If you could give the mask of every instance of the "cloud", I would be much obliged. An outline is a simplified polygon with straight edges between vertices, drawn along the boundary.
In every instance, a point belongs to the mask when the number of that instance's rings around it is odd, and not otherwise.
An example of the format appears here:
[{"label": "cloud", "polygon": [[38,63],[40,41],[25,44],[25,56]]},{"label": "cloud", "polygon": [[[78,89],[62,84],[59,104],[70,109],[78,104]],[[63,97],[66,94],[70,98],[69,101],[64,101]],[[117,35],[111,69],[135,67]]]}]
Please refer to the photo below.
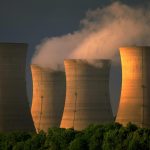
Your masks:
[{"label": "cloud", "polygon": [[33,57],[32,62],[34,64],[36,64],[42,67],[48,67],[54,69],[63,68],[63,60],[67,58],[86,59],[101,59],[99,58],[108,59],[113,59],[117,52],[119,47],[123,46],[140,45],[150,45],[150,11],[146,9],[140,8],[136,8],[128,6],[119,2],[115,2],[110,5],[106,7],[102,8],[98,8],[95,10],[90,10],[86,13],[86,17],[80,23],[82,28],[79,30],[59,37],[55,37],[44,39],[36,48],[36,52]]}]

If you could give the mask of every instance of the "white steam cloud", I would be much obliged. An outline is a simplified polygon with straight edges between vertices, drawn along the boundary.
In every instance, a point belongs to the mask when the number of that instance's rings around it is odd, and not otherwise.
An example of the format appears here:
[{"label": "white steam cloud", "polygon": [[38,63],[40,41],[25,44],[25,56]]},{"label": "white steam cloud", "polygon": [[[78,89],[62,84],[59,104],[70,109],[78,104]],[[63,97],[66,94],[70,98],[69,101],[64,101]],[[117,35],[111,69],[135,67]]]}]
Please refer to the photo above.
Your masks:
[{"label": "white steam cloud", "polygon": [[68,58],[85,59],[101,59],[99,58],[108,59],[112,59],[117,52],[119,47],[123,46],[142,45],[150,45],[150,10],[145,10],[141,8],[134,8],[118,2],[116,2],[106,7],[101,9],[99,8],[93,11],[88,11],[85,18],[81,21],[82,29],[73,33],[68,34],[60,37],[47,38],[37,47],[36,52],[32,60],[32,64],[36,64],[42,67],[48,67],[53,69],[60,68],[63,64],[64,59]]}]

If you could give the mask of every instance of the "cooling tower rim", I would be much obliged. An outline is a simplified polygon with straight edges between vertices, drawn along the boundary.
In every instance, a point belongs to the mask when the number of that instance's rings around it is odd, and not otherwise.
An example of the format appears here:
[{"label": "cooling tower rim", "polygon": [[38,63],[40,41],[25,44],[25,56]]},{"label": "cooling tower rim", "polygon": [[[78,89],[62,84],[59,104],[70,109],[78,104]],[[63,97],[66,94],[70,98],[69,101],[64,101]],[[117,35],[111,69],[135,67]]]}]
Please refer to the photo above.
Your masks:
[{"label": "cooling tower rim", "polygon": [[143,49],[150,49],[150,46],[122,46],[124,47],[120,47],[119,50],[124,49],[130,49],[134,48],[135,50],[135,48],[140,49],[138,48]]},{"label": "cooling tower rim", "polygon": [[51,72],[53,70],[47,67],[42,67],[36,64],[32,64],[30,65],[31,69],[34,68],[32,69],[44,70],[42,71],[46,70],[44,71],[50,71]]},{"label": "cooling tower rim", "polygon": [[65,67],[66,66],[70,65],[69,66],[75,65],[75,64],[80,66],[81,65],[87,66],[91,66],[95,68],[104,68],[109,67],[110,69],[111,63],[112,61],[109,59],[65,59],[64,62]]},{"label": "cooling tower rim", "polygon": [[19,43],[15,42],[17,43],[13,42],[0,42],[0,46],[1,46],[5,45],[3,46],[8,45],[12,45],[10,46],[17,45],[22,45],[29,46],[27,45],[29,44],[25,43],[20,42],[22,43],[17,42]]},{"label": "cooling tower rim", "polygon": [[61,70],[55,70],[48,67],[42,67],[36,64],[30,64],[31,71],[32,70],[42,71],[45,72],[43,71],[51,73],[60,72],[65,72]]},{"label": "cooling tower rim", "polygon": [[73,62],[79,62],[77,61],[82,62],[82,61],[85,62],[91,62],[89,61],[102,62],[100,61],[105,62],[111,62],[111,59],[64,59],[64,62],[70,62],[68,61]]}]

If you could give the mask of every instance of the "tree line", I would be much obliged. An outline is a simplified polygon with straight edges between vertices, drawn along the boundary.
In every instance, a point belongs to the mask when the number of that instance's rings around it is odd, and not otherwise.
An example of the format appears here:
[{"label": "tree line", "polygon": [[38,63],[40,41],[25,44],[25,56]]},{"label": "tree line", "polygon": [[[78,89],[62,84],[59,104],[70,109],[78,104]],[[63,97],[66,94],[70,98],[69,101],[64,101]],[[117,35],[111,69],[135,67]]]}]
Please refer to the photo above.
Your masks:
[{"label": "tree line", "polygon": [[98,125],[91,125],[85,129],[81,131],[77,131],[73,129],[55,128],[50,128],[47,133],[41,131],[37,134],[38,133],[28,132],[19,132],[19,131],[7,133],[0,133],[0,150],[150,150],[150,129],[146,128],[139,128],[135,125],[130,123],[125,127],[118,123],[110,123],[112,124]]}]

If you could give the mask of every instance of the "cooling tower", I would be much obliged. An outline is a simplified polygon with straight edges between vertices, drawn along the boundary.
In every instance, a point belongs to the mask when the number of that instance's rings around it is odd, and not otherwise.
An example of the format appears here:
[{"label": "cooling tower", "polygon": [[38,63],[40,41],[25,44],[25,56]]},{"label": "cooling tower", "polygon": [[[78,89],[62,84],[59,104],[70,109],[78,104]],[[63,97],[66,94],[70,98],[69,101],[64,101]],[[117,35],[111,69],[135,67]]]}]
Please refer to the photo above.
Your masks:
[{"label": "cooling tower", "polygon": [[10,131],[19,130],[27,131],[31,131],[35,130],[34,127],[30,111],[26,93],[26,80],[25,73],[26,63],[26,59],[27,45],[22,43],[0,43],[0,132]]},{"label": "cooling tower", "polygon": [[85,60],[77,59],[79,60],[75,60],[71,59],[73,60],[66,60],[64,61],[66,74],[66,97],[64,111],[62,119],[61,126],[63,128],[73,128],[77,130],[81,130],[88,126],[89,124],[98,123],[103,123],[112,122],[113,120],[112,110],[111,108],[109,94],[109,81],[110,61],[108,60],[93,60],[92,63],[89,63]]},{"label": "cooling tower", "polygon": [[125,125],[129,122],[135,123],[137,125],[141,127],[150,127],[150,47],[122,47],[124,48],[120,48],[120,52],[122,65],[122,86],[120,102],[117,116],[116,121]]},{"label": "cooling tower", "polygon": [[66,91],[65,74],[63,71],[56,71],[46,68],[42,68],[36,65],[31,65],[32,76],[33,82],[33,92],[32,109],[32,114],[34,122],[37,132],[38,132],[41,130],[47,131],[49,127],[59,127],[62,116],[64,105]]}]

